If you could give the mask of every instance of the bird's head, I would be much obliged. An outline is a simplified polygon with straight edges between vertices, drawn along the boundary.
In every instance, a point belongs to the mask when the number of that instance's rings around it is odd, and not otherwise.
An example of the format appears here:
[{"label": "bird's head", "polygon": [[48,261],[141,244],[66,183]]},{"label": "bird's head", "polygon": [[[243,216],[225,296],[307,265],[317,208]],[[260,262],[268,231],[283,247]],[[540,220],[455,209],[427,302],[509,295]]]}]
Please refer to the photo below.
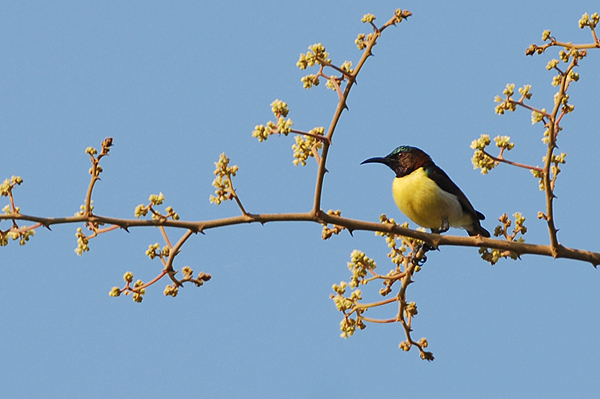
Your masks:
[{"label": "bird's head", "polygon": [[387,156],[383,157],[376,157],[365,160],[360,164],[371,163],[381,163],[386,165],[392,169],[396,173],[396,177],[400,177],[407,176],[415,170],[432,162],[431,158],[424,152],[416,147],[404,146],[399,146]]}]

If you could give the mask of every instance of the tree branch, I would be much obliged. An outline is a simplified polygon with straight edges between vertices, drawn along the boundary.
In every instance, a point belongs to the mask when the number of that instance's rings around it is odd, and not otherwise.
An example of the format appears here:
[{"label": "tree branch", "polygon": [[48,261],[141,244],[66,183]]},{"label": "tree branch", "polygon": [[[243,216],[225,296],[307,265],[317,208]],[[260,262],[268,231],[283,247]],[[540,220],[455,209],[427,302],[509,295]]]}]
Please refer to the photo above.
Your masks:
[{"label": "tree branch", "polygon": [[54,225],[91,222],[115,225],[125,229],[133,227],[160,226],[188,229],[192,233],[204,232],[211,229],[233,225],[257,223],[264,224],[274,222],[295,222],[302,221],[323,224],[333,224],[346,227],[350,231],[368,231],[390,233],[421,240],[435,248],[443,246],[482,247],[511,251],[520,256],[530,254],[577,260],[590,263],[595,267],[600,264],[600,253],[591,251],[566,247],[559,244],[554,250],[552,245],[533,244],[487,238],[479,236],[470,237],[434,234],[393,225],[359,220],[328,214],[321,212],[315,213],[311,211],[306,213],[262,214],[250,214],[233,217],[201,221],[122,219],[97,215],[88,216],[82,215],[60,218],[46,218],[21,214],[14,214],[0,215],[0,220],[21,220],[35,222],[47,227]]}]

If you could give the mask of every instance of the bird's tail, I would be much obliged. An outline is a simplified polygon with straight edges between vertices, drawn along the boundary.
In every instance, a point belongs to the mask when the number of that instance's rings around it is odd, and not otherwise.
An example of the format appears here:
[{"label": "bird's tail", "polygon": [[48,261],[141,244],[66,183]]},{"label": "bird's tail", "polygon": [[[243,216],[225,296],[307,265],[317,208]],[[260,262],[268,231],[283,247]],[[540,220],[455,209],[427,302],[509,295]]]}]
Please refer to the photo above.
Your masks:
[{"label": "bird's tail", "polygon": [[[473,236],[480,235],[484,237],[490,237],[490,233],[484,228],[481,225],[479,220],[474,220],[473,224],[467,230],[469,236]],[[479,212],[479,215],[484,216],[480,214]]]}]

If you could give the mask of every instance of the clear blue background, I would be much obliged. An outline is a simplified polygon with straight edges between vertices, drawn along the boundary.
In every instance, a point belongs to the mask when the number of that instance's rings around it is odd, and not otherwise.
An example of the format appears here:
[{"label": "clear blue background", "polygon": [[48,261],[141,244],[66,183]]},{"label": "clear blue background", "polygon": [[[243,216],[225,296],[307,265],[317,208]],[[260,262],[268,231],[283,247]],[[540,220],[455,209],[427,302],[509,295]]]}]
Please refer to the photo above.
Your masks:
[{"label": "clear blue background", "polygon": [[[47,216],[72,216],[84,201],[90,163],[84,149],[112,136],[115,144],[93,197],[97,214],[131,218],[135,207],[160,190],[184,220],[201,220],[238,215],[235,204],[209,205],[214,163],[223,150],[241,169],[234,183],[245,206],[251,213],[308,211],[312,205],[316,165],[312,160],[303,168],[292,165],[292,138],[273,137],[262,144],[250,136],[254,126],[272,119],[269,105],[276,97],[288,102],[296,128],[307,130],[330,122],[338,97],[323,87],[305,91],[295,62],[308,45],[322,41],[336,63],[360,58],[353,39],[369,27],[359,22],[364,13],[374,13],[382,24],[400,7],[414,12],[409,21],[385,32],[353,90],[331,147],[322,208],[342,210],[344,216],[375,221],[382,212],[404,222],[391,197],[392,172],[381,167],[358,165],[365,158],[384,155],[402,143],[422,147],[449,174],[487,218],[484,225],[492,231],[500,214],[521,211],[527,218],[527,242],[548,243],[546,226],[535,217],[544,207],[543,195],[528,171],[503,166],[484,177],[472,168],[470,142],[481,134],[512,136],[517,146],[509,155],[517,161],[539,165],[544,151],[541,125],[531,126],[530,113],[523,110],[501,117],[494,114],[493,98],[509,83],[533,85],[533,105],[550,108],[554,91],[546,64],[557,53],[525,58],[523,50],[548,28],[561,40],[589,43],[591,35],[577,26],[582,13],[600,12],[598,1],[493,2],[447,1],[376,1],[317,1],[296,2],[116,1],[95,2],[33,1],[0,4],[0,179],[20,174],[25,182],[14,193],[23,213]],[[175,299],[162,296],[163,283],[149,289],[143,304],[106,295],[128,269],[146,282],[158,273],[161,265],[143,255],[149,244],[162,241],[157,229],[119,230],[92,240],[90,252],[76,257],[75,225],[55,226],[52,232],[40,230],[25,248],[12,243],[0,251],[0,392],[10,398],[102,398],[128,394],[143,397],[233,397],[294,398],[335,397],[590,398],[599,395],[599,272],[586,263],[529,256],[491,266],[480,260],[475,248],[446,248],[431,255],[408,295],[420,308],[414,324],[416,338],[426,336],[437,359],[431,364],[397,349],[403,335],[399,325],[371,325],[346,341],[339,337],[340,316],[329,297],[332,284],[349,278],[346,264],[353,249],[362,248],[387,271],[387,248],[383,240],[365,231],[321,241],[319,225],[290,223],[228,227],[190,238],[176,263],[213,274],[213,279],[200,289],[186,286]],[[565,245],[598,251],[598,176],[595,169],[599,144],[600,51],[591,51],[578,70],[582,79],[569,90],[576,112],[566,117],[559,145],[569,156],[558,181],[556,207],[560,241]],[[378,287],[366,288],[365,297],[376,301]],[[183,232],[171,231],[173,241]]]}]

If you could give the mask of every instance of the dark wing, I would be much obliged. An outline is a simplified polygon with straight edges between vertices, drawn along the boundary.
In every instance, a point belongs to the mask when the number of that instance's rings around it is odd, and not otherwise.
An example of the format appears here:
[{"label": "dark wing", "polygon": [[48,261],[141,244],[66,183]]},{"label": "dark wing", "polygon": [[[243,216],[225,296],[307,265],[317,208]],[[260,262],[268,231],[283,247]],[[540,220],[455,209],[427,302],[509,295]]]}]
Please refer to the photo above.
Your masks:
[{"label": "dark wing", "polygon": [[460,189],[449,177],[444,171],[434,164],[423,167],[428,177],[432,179],[441,189],[454,195],[458,198],[462,208],[466,213],[470,214],[480,221],[485,219],[484,215],[474,209],[474,208],[465,195]]}]

